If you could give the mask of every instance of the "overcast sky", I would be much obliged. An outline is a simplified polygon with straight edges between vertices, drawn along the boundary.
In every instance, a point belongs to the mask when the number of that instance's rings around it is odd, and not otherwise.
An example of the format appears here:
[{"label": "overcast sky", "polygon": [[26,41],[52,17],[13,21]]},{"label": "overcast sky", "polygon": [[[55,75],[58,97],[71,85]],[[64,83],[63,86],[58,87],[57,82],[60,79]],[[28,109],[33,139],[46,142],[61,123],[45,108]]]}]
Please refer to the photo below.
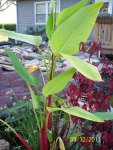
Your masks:
[{"label": "overcast sky", "polygon": [[16,6],[15,5],[11,5],[9,8],[2,12],[0,10],[0,24],[3,23],[16,23]]}]

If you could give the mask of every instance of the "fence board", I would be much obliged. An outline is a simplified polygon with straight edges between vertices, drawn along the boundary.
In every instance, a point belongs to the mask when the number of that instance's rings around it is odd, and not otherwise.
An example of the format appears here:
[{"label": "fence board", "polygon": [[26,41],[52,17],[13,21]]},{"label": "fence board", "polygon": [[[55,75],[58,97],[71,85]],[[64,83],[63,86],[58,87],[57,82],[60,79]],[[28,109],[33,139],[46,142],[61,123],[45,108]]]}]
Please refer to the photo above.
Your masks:
[{"label": "fence board", "polygon": [[102,44],[102,48],[106,48],[109,49],[113,48],[113,26],[112,22],[111,24],[97,23],[96,22],[94,29],[94,40],[96,41],[100,41]]}]

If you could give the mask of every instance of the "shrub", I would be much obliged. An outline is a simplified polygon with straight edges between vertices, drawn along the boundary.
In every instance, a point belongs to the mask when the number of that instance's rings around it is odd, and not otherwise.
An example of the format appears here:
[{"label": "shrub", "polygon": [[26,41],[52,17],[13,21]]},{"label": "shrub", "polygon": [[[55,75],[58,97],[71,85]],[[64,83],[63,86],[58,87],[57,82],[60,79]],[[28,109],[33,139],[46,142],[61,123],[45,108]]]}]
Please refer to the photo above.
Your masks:
[{"label": "shrub", "polygon": [[3,28],[10,31],[16,31],[16,24],[0,24],[0,29]]},{"label": "shrub", "polygon": [[39,26],[35,28],[31,26],[27,26],[27,27],[24,33],[30,35],[41,35],[44,41],[48,41],[47,38],[46,34],[45,27],[41,27]]},{"label": "shrub", "polygon": [[[103,81],[102,83],[98,83],[86,78],[86,77],[78,73],[76,73],[73,77],[74,80],[70,84],[65,92],[64,97],[69,100],[70,104],[67,105],[69,105],[82,107],[85,111],[86,110],[90,112],[97,111],[110,111],[111,107],[113,103],[113,68],[113,62],[107,60],[103,57],[101,58],[100,59],[100,63],[104,65],[103,66],[101,70],[101,74]],[[79,117],[72,117],[73,122],[75,126],[76,129],[78,125],[79,127],[79,128],[78,132],[82,132],[83,133],[83,137],[76,143],[72,143],[72,147],[73,146],[77,147],[78,143],[85,149],[86,148],[91,148],[94,150],[98,150],[102,148],[109,149],[113,148],[113,132],[112,127],[113,121],[109,120],[102,123],[86,122],[86,120],[78,118]],[[92,42],[88,49],[91,49],[90,54],[92,54],[92,55],[100,49],[100,47],[97,42]],[[84,52],[86,51],[85,47],[85,43],[82,43],[82,51]],[[87,139],[84,140],[84,137],[92,137],[91,141]],[[96,141],[97,137],[99,139]],[[88,56],[91,58],[91,55]],[[81,140],[81,139],[85,141],[81,141]]]}]

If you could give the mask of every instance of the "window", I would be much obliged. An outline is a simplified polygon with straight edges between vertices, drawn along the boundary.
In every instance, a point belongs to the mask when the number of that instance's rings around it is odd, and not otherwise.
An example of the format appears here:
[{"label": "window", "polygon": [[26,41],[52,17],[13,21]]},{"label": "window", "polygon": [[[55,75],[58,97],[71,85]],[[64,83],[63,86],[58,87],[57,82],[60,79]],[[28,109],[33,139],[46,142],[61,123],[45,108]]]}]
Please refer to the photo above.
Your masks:
[{"label": "window", "polygon": [[[50,1],[45,1],[41,2],[35,2],[35,7],[34,5],[35,9],[35,24],[38,25],[45,25],[48,18],[48,16],[50,13]],[[60,11],[60,1],[56,1],[56,12],[59,13]]]},{"label": "window", "polygon": [[[103,13],[107,13],[112,14],[113,12],[112,13],[113,7],[113,0],[103,0],[104,4],[101,9],[100,12]],[[100,0],[96,0],[94,1],[98,1]]]}]

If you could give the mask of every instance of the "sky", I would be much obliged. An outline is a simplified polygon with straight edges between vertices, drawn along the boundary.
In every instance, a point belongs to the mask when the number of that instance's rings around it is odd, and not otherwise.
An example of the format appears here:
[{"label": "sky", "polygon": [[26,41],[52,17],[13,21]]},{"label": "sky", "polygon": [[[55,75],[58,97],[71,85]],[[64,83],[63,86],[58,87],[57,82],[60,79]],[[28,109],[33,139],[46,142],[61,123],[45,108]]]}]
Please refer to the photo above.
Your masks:
[{"label": "sky", "polygon": [[0,24],[3,23],[16,23],[16,6],[12,4],[9,8],[4,11],[1,12],[0,10]]}]

